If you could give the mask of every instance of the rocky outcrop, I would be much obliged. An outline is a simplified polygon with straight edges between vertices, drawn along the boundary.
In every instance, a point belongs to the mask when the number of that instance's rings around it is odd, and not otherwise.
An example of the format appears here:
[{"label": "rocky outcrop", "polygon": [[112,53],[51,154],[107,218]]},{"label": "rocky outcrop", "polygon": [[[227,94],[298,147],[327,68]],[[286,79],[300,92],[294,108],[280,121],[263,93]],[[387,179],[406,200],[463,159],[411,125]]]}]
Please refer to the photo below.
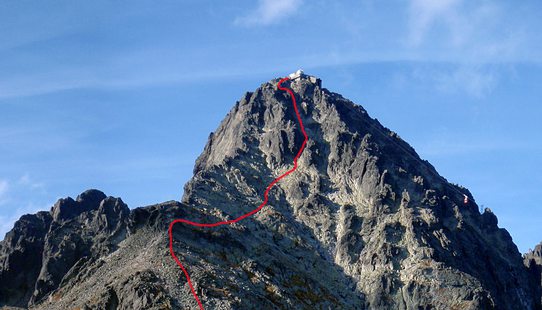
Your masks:
[{"label": "rocky outcrop", "polygon": [[[535,248],[524,255],[524,261],[525,265],[528,269],[531,276],[532,285],[535,289],[538,297],[542,296],[542,242],[535,246]],[[542,305],[542,297],[540,300],[540,305]]]},{"label": "rocky outcrop", "polygon": [[2,286],[0,293],[0,305],[26,306],[41,302],[45,296],[57,289],[63,280],[80,270],[81,267],[113,251],[119,242],[125,238],[128,219],[130,212],[127,206],[119,198],[107,197],[102,192],[95,190],[89,190],[78,196],[76,200],[69,198],[59,200],[49,212],[41,212],[36,215],[25,215],[15,224],[15,228],[7,234],[6,238],[2,243],[0,255],[0,282]]},{"label": "rocky outcrop", "polygon": [[22,217],[16,222],[14,227],[0,244],[0,305],[26,306],[31,297],[42,266],[42,254],[44,250],[44,246],[47,233],[52,220],[50,213],[46,212],[40,212],[34,215],[26,215]]},{"label": "rocky outcrop", "polygon": [[[255,215],[235,224],[213,228],[200,228],[179,224],[173,227],[173,247],[180,260],[185,264],[206,309],[451,309],[537,309],[540,305],[540,293],[535,282],[535,267],[527,267],[507,231],[498,227],[497,217],[487,208],[481,215],[471,193],[466,189],[448,182],[405,141],[374,119],[360,106],[321,87],[320,81],[303,76],[285,84],[294,90],[309,140],[296,172],[283,179],[270,193],[268,205]],[[120,199],[109,197],[98,191],[85,192],[76,199],[61,199],[51,211],[23,217],[0,245],[0,306],[31,306],[37,309],[192,309],[197,307],[184,277],[169,254],[167,230],[170,222],[177,218],[209,223],[235,218],[257,207],[267,184],[290,167],[303,139],[289,96],[276,88],[277,80],[272,80],[240,99],[210,138],[194,169],[194,176],[186,185],[182,202],[167,202],[130,211]],[[28,257],[24,264],[16,257]]]}]

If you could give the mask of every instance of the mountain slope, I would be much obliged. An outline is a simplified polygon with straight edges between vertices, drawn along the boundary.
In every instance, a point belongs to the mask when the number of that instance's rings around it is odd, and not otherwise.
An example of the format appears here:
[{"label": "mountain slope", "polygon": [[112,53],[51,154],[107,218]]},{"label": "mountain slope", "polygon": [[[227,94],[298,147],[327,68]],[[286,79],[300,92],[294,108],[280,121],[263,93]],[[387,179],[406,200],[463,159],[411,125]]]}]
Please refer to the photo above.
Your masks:
[{"label": "mountain slope", "polygon": [[[449,183],[427,162],[422,160],[408,144],[368,115],[363,108],[321,87],[319,80],[306,76],[284,84],[294,90],[309,140],[296,172],[284,179],[271,191],[269,203],[261,212],[236,224],[214,228],[199,228],[178,224],[173,231],[175,252],[188,269],[206,309],[250,309],[257,305],[266,309],[474,309],[487,308],[510,309],[535,309],[540,306],[540,292],[532,286],[531,276],[509,234],[498,226],[496,216],[487,208],[482,215],[468,190]],[[38,309],[172,309],[197,307],[183,276],[168,253],[167,226],[174,218],[182,218],[207,223],[236,218],[260,205],[266,185],[289,168],[303,139],[288,95],[276,88],[277,80],[273,80],[242,96],[212,135],[194,167],[194,176],[186,185],[182,203],[170,202],[129,211],[122,201],[92,190],[76,200],[61,200],[51,211],[23,217],[0,245],[0,305],[23,306],[28,304]],[[19,263],[21,255],[30,258],[26,266]]]}]

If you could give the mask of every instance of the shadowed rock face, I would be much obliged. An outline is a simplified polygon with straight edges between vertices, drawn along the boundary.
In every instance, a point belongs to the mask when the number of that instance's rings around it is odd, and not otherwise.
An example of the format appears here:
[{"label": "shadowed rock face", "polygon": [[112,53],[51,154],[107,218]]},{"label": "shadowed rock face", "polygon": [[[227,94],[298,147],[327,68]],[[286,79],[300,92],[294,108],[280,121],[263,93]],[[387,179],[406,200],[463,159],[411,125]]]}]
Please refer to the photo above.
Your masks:
[{"label": "shadowed rock face", "polygon": [[0,251],[0,304],[19,306],[32,305],[40,302],[47,295],[57,288],[73,267],[77,267],[85,263],[92,262],[114,250],[119,241],[125,238],[128,217],[130,212],[127,206],[118,198],[107,197],[102,192],[95,190],[90,190],[83,193],[75,200],[68,198],[59,200],[49,212],[41,212],[35,215],[25,215],[15,225],[14,229],[8,233]]},{"label": "shadowed rock face", "polygon": [[[370,117],[364,109],[304,77],[286,84],[294,90],[309,141],[299,161],[299,169],[281,181],[270,193],[269,205],[252,217],[228,227],[198,228],[177,224],[173,230],[175,251],[190,273],[199,295],[207,309],[251,309],[257,306],[266,309],[534,309],[540,306],[540,270],[537,285],[534,267],[525,268],[522,258],[508,233],[497,226],[497,217],[487,208],[482,215],[467,189],[448,183],[401,138]],[[39,309],[172,309],[197,307],[183,276],[169,255],[167,232],[169,222],[178,217],[200,222],[213,222],[235,218],[257,207],[267,184],[289,168],[303,140],[290,98],[276,87],[278,80],[272,80],[240,99],[210,138],[194,169],[194,176],[186,185],[182,202],[169,202],[130,211],[120,200],[96,191],[85,192],[75,199],[60,199],[51,211],[23,217],[0,245],[0,305],[24,306],[30,304]],[[464,195],[470,197],[467,204],[463,203]],[[28,257],[25,262],[15,258]]]},{"label": "shadowed rock face", "polygon": [[[529,270],[531,277],[532,282],[532,286],[536,288],[536,292],[539,298],[542,293],[542,242],[535,246],[535,248],[524,255],[524,261],[525,265]],[[542,298],[540,302],[542,305]]]},{"label": "shadowed rock face", "polygon": [[16,222],[14,227],[0,244],[0,305],[26,306],[32,294],[38,277],[40,273],[42,262],[42,254],[44,250],[45,239],[52,219],[50,213],[46,212],[40,212],[34,215],[26,215],[22,217]]}]

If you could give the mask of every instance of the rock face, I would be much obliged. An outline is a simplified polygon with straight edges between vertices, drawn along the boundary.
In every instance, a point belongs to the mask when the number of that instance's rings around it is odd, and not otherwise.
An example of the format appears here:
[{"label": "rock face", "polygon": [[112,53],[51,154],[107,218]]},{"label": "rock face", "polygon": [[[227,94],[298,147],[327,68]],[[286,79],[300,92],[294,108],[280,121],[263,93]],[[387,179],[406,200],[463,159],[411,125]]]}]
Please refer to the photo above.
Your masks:
[{"label": "rock face", "polygon": [[42,263],[42,254],[44,250],[45,241],[52,219],[50,213],[46,212],[40,212],[34,215],[26,215],[22,217],[16,222],[14,227],[6,236],[0,245],[0,305],[26,306],[32,296],[36,282],[40,274]]},{"label": "rock face", "polygon": [[[531,273],[532,286],[536,288],[536,292],[538,296],[542,295],[542,242],[535,246],[535,248],[524,255],[524,260],[525,266],[529,269],[530,275]],[[540,302],[542,305],[542,298]]]},{"label": "rock face", "polygon": [[43,298],[61,285],[62,281],[70,277],[86,264],[110,253],[125,236],[130,212],[127,206],[118,198],[107,197],[102,192],[95,190],[90,190],[83,193],[74,200],[70,198],[59,200],[49,212],[41,212],[35,215],[25,215],[15,225],[14,229],[8,233],[2,244],[0,255],[0,304],[20,306],[32,305],[41,302]]},{"label": "rock face", "polygon": [[[299,79],[282,84],[294,90],[309,140],[296,172],[281,180],[270,193],[268,205],[255,215],[233,225],[213,228],[198,228],[177,223],[173,228],[174,250],[191,275],[196,291],[207,309],[445,309],[540,309],[540,269],[526,268],[521,256],[507,231],[498,227],[496,216],[487,208],[482,215],[468,190],[448,182],[397,135],[370,117],[362,107],[321,87],[320,81],[303,75]],[[76,199],[61,199],[50,211],[22,217],[0,245],[0,305],[52,309],[193,309],[198,308],[183,275],[169,255],[167,227],[175,217],[209,223],[235,218],[258,207],[267,184],[292,166],[292,161],[303,139],[289,96],[276,88],[277,80],[272,80],[242,97],[212,135],[194,167],[194,176],[186,185],[182,202],[169,202],[130,211],[120,200],[96,191],[85,192]]]}]

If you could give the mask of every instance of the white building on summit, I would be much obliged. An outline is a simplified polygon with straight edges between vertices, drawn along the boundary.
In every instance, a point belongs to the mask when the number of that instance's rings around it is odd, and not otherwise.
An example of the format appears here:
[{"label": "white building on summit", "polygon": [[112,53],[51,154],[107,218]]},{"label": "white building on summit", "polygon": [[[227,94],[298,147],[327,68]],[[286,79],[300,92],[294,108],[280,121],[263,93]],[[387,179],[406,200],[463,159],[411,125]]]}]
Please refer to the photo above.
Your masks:
[{"label": "white building on summit", "polygon": [[304,76],[304,71],[301,69],[300,69],[295,72],[290,74],[289,75],[288,77],[292,80],[294,80],[301,77],[302,76]]},{"label": "white building on summit", "polygon": [[306,75],[302,69],[300,69],[295,72],[288,75],[288,76],[291,81],[295,81],[302,78],[309,79],[310,82],[316,84],[320,87],[321,87],[321,80],[314,76]]}]

